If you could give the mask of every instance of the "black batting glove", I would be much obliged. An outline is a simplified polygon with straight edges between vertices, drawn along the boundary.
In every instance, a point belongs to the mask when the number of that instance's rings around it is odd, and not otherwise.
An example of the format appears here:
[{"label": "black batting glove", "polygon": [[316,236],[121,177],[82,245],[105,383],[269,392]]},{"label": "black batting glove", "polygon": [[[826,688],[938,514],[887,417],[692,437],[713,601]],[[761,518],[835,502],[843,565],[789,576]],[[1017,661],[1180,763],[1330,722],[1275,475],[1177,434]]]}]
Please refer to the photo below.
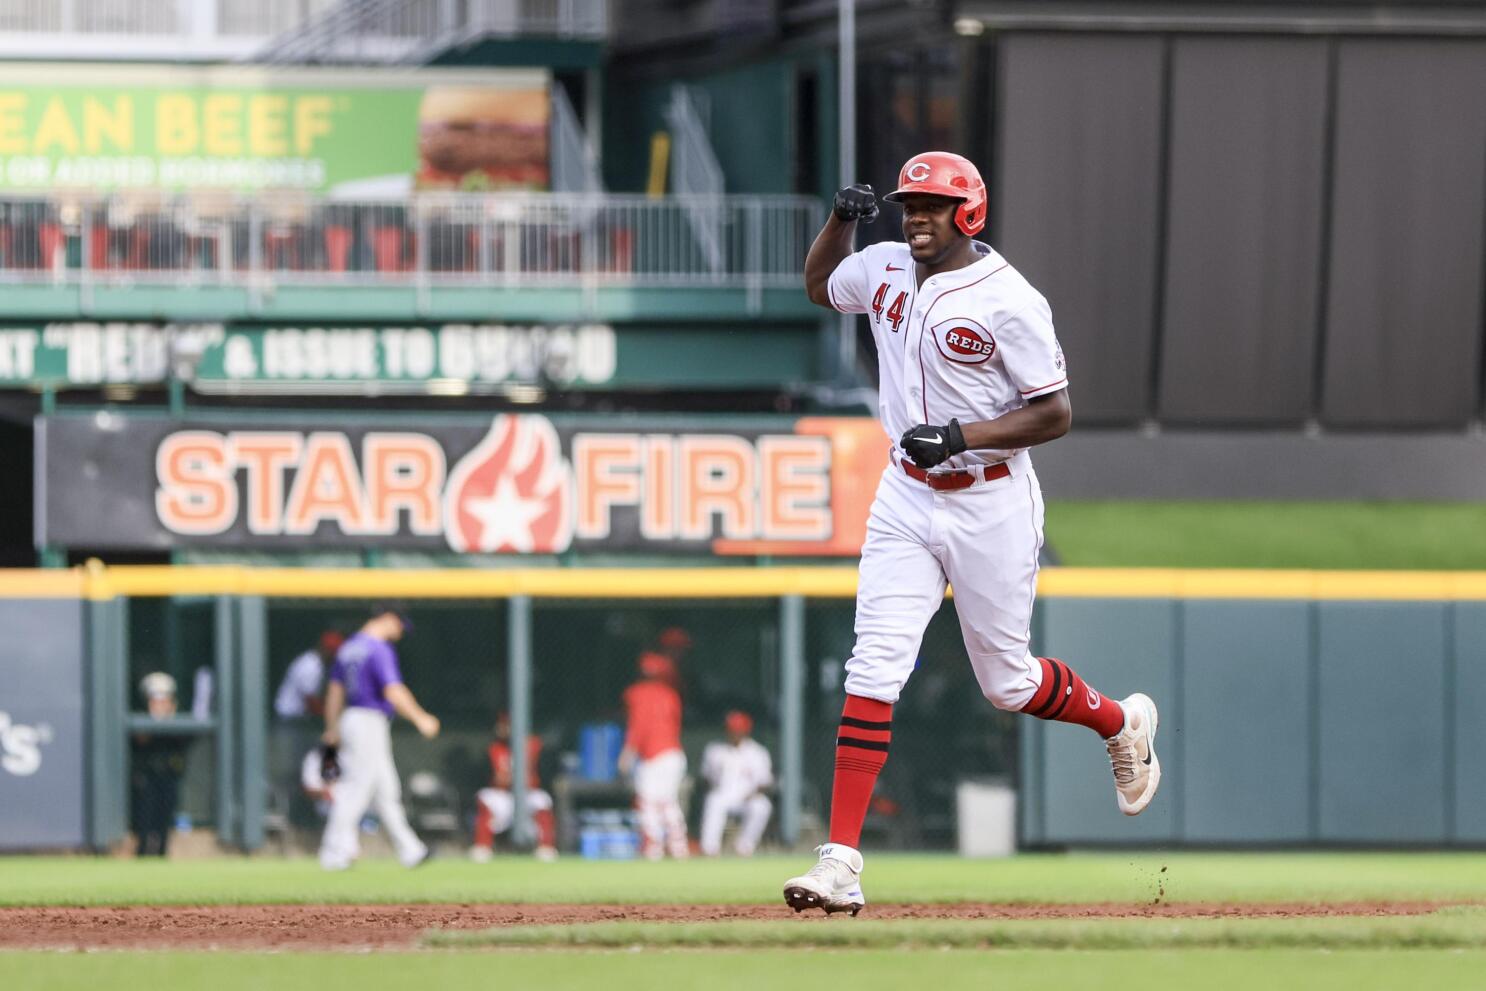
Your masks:
[{"label": "black batting glove", "polygon": [[835,196],[833,210],[835,217],[844,222],[860,220],[864,223],[872,223],[878,216],[878,206],[871,186],[867,184],[857,184],[839,190]]},{"label": "black batting glove", "polygon": [[921,424],[906,431],[900,440],[899,446],[920,469],[929,469],[939,465],[951,457],[967,449],[961,429],[957,419],[952,419],[944,426]]}]

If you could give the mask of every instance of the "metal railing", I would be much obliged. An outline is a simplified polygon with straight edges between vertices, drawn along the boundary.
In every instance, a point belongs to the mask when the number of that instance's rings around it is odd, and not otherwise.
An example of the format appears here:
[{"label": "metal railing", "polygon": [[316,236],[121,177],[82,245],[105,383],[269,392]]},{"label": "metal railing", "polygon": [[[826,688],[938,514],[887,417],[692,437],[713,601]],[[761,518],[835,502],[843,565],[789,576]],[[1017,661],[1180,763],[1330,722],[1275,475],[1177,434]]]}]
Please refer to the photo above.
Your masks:
[{"label": "metal railing", "polygon": [[0,3],[0,56],[22,58],[93,58],[192,61],[247,57],[268,39],[294,33],[335,4],[337,0],[190,0],[5,0]]},{"label": "metal railing", "polygon": [[724,190],[724,174],[711,146],[705,121],[688,87],[678,84],[673,87],[671,100],[665,111],[665,119],[672,132],[674,143],[672,159],[672,188],[684,197],[689,205],[688,218],[698,241],[710,262],[715,266],[721,263],[723,218],[715,206]]},{"label": "metal railing", "polygon": [[550,89],[551,187],[556,192],[603,193],[604,187],[593,145],[581,124],[562,85],[554,83]]},{"label": "metal railing", "polygon": [[252,0],[3,0],[0,4],[0,58],[123,58],[189,61],[232,59],[279,63],[352,62],[419,64],[448,48],[470,44],[487,37],[605,38],[608,25],[607,0]]},{"label": "metal railing", "polygon": [[254,54],[254,61],[278,64],[328,63],[387,63],[420,64],[447,49],[471,44],[485,38],[536,37],[602,39],[607,33],[607,0],[343,0],[308,24],[274,40]]},{"label": "metal railing", "polygon": [[205,32],[234,36],[271,36],[295,29],[335,5],[339,0],[254,0],[250,3],[237,0],[82,0],[6,0],[0,7],[0,31],[23,33],[53,33],[91,35],[178,35]]},{"label": "metal railing", "polygon": [[[131,193],[102,196],[58,192],[46,197],[0,196],[0,283],[203,285],[241,285],[263,290],[276,284],[563,285],[614,283],[641,286],[728,286],[752,289],[799,284],[805,254],[823,216],[818,200],[794,196],[648,197],[630,194],[420,194],[401,200],[354,200],[266,194],[249,198],[202,194]],[[700,244],[694,219],[699,213],[715,219],[716,243]]]}]

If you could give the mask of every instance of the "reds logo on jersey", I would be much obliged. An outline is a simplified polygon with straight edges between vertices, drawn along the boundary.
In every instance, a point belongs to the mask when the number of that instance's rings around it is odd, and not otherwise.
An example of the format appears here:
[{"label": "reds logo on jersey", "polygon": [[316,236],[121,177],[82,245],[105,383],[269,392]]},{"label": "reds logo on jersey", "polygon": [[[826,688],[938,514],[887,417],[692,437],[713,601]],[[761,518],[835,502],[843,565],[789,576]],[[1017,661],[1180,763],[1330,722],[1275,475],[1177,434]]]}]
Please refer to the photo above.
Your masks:
[{"label": "reds logo on jersey", "polygon": [[996,345],[989,332],[975,322],[962,317],[955,317],[937,324],[932,330],[936,346],[944,357],[951,361],[962,364],[982,364],[994,354]]}]

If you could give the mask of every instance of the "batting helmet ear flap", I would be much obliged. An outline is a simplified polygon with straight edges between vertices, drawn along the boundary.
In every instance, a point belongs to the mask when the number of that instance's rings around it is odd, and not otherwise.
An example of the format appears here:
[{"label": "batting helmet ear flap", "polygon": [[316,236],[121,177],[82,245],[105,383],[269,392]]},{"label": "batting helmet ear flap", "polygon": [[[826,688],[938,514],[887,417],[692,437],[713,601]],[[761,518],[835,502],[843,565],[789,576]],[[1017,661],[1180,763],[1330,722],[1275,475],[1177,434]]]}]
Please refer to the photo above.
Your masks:
[{"label": "batting helmet ear flap", "polygon": [[955,221],[958,228],[967,235],[972,236],[984,229],[987,217],[987,202],[982,198],[977,204],[967,200],[956,210]]}]

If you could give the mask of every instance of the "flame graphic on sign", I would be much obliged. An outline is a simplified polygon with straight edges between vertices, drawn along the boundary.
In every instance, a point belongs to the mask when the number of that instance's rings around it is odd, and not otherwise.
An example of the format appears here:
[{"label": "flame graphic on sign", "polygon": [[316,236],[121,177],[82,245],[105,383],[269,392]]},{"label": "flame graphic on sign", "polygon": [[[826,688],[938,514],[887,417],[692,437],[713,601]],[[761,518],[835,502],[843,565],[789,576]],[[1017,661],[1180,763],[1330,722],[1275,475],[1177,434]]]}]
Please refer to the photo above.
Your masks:
[{"label": "flame graphic on sign", "polygon": [[557,432],[544,416],[496,416],[486,436],[454,466],[445,491],[445,535],[450,548],[460,553],[556,553],[566,550],[571,542],[573,527],[572,470],[562,455]]}]

